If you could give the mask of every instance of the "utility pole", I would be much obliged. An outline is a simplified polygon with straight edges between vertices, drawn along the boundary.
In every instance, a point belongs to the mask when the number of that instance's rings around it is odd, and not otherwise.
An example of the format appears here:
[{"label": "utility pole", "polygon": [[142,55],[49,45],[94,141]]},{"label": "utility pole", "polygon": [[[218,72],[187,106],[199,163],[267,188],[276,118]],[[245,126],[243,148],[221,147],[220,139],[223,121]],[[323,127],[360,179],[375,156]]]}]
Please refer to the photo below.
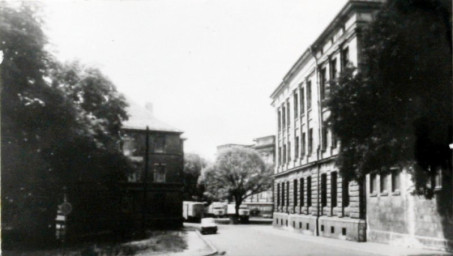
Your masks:
[{"label": "utility pole", "polygon": [[146,129],[145,138],[145,146],[144,165],[143,186],[143,196],[142,217],[142,234],[145,235],[147,217],[146,219],[147,211],[147,188],[148,170],[148,166],[149,146],[149,128],[147,125]]}]

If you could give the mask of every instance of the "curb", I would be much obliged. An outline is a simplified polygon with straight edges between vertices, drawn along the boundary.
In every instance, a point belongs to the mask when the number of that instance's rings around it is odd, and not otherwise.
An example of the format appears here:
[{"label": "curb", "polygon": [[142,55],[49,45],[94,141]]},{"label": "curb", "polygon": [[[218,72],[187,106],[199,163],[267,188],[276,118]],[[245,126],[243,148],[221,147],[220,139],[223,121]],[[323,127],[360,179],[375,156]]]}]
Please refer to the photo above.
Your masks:
[{"label": "curb", "polygon": [[218,252],[217,248],[214,248],[216,247],[212,245],[212,243],[203,238],[203,237],[199,231],[200,230],[195,230],[196,233],[203,242],[205,242],[211,250],[212,251],[206,254],[201,255],[204,256],[213,256],[218,254]]}]

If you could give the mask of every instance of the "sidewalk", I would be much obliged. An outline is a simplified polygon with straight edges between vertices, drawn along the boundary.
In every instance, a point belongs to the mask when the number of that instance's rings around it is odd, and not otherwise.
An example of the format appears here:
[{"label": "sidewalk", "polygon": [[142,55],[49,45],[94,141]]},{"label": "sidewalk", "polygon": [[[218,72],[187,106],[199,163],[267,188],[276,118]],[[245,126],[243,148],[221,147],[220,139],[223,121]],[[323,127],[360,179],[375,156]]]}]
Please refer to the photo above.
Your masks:
[{"label": "sidewalk", "polygon": [[370,253],[378,255],[405,256],[425,256],[446,255],[453,256],[453,253],[443,252],[430,250],[420,249],[401,247],[384,244],[369,242],[356,242],[343,240],[305,235],[288,230],[275,228],[267,226],[255,226],[256,230],[263,232],[267,232],[286,237],[291,238],[298,239],[304,241],[342,248],[355,251]]},{"label": "sidewalk", "polygon": [[153,253],[143,252],[135,255],[139,256],[209,256],[217,254],[217,249],[204,239],[200,233],[192,226],[184,226],[187,233],[185,238],[186,238],[187,247],[184,251],[180,252]]}]

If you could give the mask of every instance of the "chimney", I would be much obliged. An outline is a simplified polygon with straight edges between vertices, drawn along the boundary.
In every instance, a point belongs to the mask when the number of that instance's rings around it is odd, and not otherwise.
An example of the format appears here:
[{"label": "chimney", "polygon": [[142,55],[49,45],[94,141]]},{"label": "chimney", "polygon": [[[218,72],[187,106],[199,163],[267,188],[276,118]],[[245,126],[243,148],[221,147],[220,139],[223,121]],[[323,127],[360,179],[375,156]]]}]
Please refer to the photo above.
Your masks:
[{"label": "chimney", "polygon": [[146,110],[152,114],[153,114],[153,104],[151,102],[147,102],[145,105]]}]

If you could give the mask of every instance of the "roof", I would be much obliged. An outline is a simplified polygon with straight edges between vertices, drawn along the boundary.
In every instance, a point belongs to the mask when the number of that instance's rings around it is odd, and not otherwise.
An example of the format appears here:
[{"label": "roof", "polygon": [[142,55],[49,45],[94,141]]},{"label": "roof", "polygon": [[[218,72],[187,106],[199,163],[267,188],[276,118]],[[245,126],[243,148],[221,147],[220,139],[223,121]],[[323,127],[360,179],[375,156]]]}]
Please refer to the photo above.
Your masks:
[{"label": "roof", "polygon": [[122,128],[125,129],[142,130],[146,130],[146,126],[152,131],[157,131],[178,133],[182,133],[184,132],[174,127],[163,122],[155,117],[152,112],[141,106],[129,99],[126,99],[129,105],[126,109],[129,116],[128,120],[123,122]]}]

